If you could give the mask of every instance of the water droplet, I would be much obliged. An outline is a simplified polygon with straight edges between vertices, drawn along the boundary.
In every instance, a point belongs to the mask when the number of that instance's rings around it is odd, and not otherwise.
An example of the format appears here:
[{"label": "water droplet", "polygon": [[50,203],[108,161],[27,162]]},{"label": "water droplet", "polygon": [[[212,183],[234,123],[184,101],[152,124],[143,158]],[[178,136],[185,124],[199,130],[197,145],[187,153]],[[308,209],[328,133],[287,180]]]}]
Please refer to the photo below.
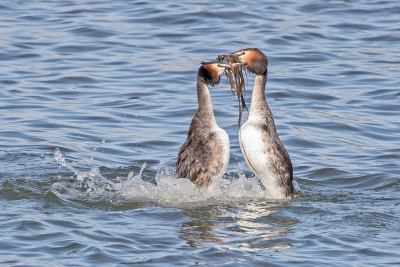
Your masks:
[{"label": "water droplet", "polygon": [[146,162],[144,162],[142,166],[140,171],[139,176],[141,176],[144,169],[146,165]]},{"label": "water droplet", "polygon": [[41,154],[41,158],[44,158],[44,152],[42,150]]}]

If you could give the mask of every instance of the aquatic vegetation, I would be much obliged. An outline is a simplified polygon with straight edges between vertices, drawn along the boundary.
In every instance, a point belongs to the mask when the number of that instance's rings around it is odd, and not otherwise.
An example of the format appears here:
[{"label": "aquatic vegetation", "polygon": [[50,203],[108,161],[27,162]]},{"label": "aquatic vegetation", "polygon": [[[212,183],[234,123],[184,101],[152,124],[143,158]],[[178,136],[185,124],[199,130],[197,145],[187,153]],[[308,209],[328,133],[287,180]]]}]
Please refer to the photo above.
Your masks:
[{"label": "aquatic vegetation", "polygon": [[[239,105],[239,115],[238,124],[240,128],[241,123],[242,111],[247,110],[248,109],[245,103],[245,81],[243,73],[247,75],[246,70],[242,67],[243,66],[239,64],[230,68],[225,70],[225,74],[230,83],[231,88],[233,95],[237,94]],[[217,60],[221,62],[225,59],[229,64],[241,63],[237,55],[219,55]]]}]

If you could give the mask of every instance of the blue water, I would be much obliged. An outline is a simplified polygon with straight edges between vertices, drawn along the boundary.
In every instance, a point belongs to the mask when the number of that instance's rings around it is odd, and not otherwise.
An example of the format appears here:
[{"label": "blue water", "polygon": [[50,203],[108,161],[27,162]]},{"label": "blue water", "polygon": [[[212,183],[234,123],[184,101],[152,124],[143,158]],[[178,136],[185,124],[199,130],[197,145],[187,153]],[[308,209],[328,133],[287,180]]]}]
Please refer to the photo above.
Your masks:
[{"label": "blue water", "polygon": [[[400,4],[396,1],[272,1],[259,3],[252,1],[196,1],[170,2],[154,1],[0,1],[0,123],[0,266],[288,266],[400,266],[400,48]],[[201,61],[212,61],[219,55],[248,47],[257,47],[268,56],[269,64],[266,98],[274,116],[278,133],[292,159],[296,186],[301,192],[299,197],[291,201],[271,200],[245,163],[238,144],[238,113],[237,98],[231,94],[228,81],[223,77],[219,86],[210,89],[217,123],[228,132],[231,142],[230,164],[222,182],[211,190],[200,190],[186,180],[177,180],[174,172],[177,153],[184,141],[192,118],[197,108],[196,73]],[[246,102],[250,104],[254,75],[248,75]],[[248,117],[245,111],[242,122]]]}]

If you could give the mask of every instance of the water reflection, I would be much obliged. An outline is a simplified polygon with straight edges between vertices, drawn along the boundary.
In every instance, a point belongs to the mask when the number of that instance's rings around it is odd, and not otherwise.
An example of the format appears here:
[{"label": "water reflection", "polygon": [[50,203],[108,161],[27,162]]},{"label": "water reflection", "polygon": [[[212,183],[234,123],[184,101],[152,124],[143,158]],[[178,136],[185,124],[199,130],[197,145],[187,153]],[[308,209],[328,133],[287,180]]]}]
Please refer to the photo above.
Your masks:
[{"label": "water reflection", "polygon": [[284,202],[267,203],[263,202],[248,202],[226,209],[219,206],[211,207],[199,207],[188,209],[183,213],[191,219],[182,223],[179,233],[179,237],[185,240],[190,247],[205,247],[212,243],[217,248],[226,251],[236,250],[247,251],[264,251],[268,249],[284,249],[294,247],[287,235],[293,232],[295,224],[299,223],[299,219],[288,219],[281,211],[288,203]]},{"label": "water reflection", "polygon": [[197,207],[195,208],[189,209],[184,212],[186,216],[190,217],[191,220],[184,222],[181,227],[179,233],[180,238],[187,241],[187,244],[191,247],[205,247],[209,243],[219,243],[225,241],[224,236],[219,230],[224,228],[229,225],[229,222],[225,222],[221,219],[223,216],[224,212],[217,207]]}]

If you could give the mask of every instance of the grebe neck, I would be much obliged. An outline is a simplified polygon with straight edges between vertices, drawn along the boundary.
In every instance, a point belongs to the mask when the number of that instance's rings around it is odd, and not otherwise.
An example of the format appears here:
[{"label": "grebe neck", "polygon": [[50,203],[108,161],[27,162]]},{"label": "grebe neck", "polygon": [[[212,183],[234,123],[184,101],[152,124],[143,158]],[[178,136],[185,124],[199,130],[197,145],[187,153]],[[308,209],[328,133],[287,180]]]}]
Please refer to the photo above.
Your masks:
[{"label": "grebe neck", "polygon": [[265,98],[265,90],[267,79],[267,71],[265,74],[261,75],[256,75],[252,96],[250,110],[249,114],[249,118],[260,117],[265,119],[266,115],[272,117],[272,114],[269,108]]},{"label": "grebe neck", "polygon": [[204,121],[204,120],[210,123],[215,124],[216,124],[213,111],[210,93],[209,90],[208,85],[198,78],[197,83],[198,106],[198,111],[197,109],[196,115],[200,116],[201,120]]}]

